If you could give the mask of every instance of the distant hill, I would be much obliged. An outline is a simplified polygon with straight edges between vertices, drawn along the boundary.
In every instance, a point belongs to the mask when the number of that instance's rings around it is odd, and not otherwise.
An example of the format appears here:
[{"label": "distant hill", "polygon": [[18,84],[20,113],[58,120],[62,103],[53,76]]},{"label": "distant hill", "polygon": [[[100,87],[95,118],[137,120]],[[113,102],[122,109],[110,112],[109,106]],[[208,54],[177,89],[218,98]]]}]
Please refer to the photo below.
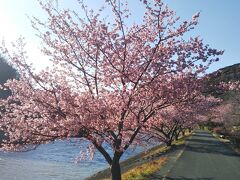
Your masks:
[{"label": "distant hill", "polygon": [[209,77],[211,79],[209,79],[211,83],[215,84],[219,84],[221,82],[238,81],[240,80],[240,63],[236,64],[222,68],[210,74]]},{"label": "distant hill", "polygon": [[239,63],[237,64],[236,64],[222,68],[208,75],[208,77],[206,81],[206,84],[209,88],[210,86],[210,95],[211,94],[218,97],[222,97],[226,98],[226,93],[225,93],[220,89],[215,87],[211,87],[212,86],[218,85],[222,82],[236,81],[240,81],[240,63]]}]

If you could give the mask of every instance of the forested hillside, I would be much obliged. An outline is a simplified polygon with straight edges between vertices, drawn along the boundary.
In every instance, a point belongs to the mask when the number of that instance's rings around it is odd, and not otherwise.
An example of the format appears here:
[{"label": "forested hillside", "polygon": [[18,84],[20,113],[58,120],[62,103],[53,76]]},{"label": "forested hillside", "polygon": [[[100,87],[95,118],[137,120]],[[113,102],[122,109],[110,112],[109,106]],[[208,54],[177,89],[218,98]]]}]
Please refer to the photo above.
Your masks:
[{"label": "forested hillside", "polygon": [[236,64],[222,68],[214,72],[209,75],[209,82],[213,84],[219,84],[221,82],[238,81],[240,80],[240,63]]},{"label": "forested hillside", "polygon": [[225,83],[232,82],[240,81],[240,63],[239,63],[237,64],[236,64],[222,68],[208,75],[208,77],[206,81],[206,85],[210,88],[209,89],[210,94],[214,95],[214,96],[222,98],[226,100],[230,98],[231,94],[228,94],[231,92],[225,92],[220,88],[217,87],[220,83],[225,82]]}]

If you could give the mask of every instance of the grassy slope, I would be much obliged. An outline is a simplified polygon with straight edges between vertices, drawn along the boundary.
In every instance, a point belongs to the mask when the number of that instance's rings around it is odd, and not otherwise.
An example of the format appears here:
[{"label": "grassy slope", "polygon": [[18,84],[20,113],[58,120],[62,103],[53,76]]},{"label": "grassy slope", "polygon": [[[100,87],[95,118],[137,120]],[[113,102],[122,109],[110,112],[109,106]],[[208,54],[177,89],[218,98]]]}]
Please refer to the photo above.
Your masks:
[{"label": "grassy slope", "polygon": [[[168,153],[169,151],[174,149],[174,147],[183,145],[185,142],[185,137],[177,141],[173,142],[173,146],[172,147],[168,147],[164,145],[159,145],[152,148],[135,156],[128,159],[122,162],[121,161],[122,179],[125,180],[133,179],[136,180],[140,180],[147,179],[148,176],[154,173],[160,169],[162,165],[166,162]],[[87,178],[87,180],[109,180],[111,175],[110,173],[110,169],[109,168],[99,172],[91,177]],[[192,134],[187,134],[187,136],[191,135]]]},{"label": "grassy slope", "polygon": [[125,180],[133,179],[136,180],[145,180],[149,178],[151,174],[155,173],[156,172],[161,169],[162,166],[164,165],[168,158],[167,156],[168,152],[177,146],[180,146],[184,144],[185,143],[184,139],[183,139],[173,142],[173,146],[172,147],[168,147],[164,146],[157,149],[151,152],[144,157],[153,157],[148,161],[146,162],[141,165],[136,166],[126,172],[122,174],[122,179]]}]

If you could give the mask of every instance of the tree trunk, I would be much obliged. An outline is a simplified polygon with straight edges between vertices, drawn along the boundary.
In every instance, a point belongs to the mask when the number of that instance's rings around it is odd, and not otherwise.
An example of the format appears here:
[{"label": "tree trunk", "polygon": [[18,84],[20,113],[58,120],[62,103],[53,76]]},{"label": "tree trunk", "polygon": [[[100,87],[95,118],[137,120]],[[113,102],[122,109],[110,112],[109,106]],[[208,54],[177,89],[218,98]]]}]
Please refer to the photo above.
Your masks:
[{"label": "tree trunk", "polygon": [[167,141],[166,144],[167,146],[171,146],[172,144],[172,142],[171,141]]},{"label": "tree trunk", "polygon": [[115,152],[111,166],[111,170],[112,180],[121,180],[121,169],[119,161],[121,156],[121,155]]},{"label": "tree trunk", "polygon": [[189,133],[193,132],[192,131],[192,129],[190,128],[188,128]]},{"label": "tree trunk", "polygon": [[184,138],[185,134],[185,130],[182,130],[182,135]]},{"label": "tree trunk", "polygon": [[179,129],[176,133],[175,140],[177,141],[179,139],[181,131],[181,129]]},{"label": "tree trunk", "polygon": [[169,139],[165,141],[165,142],[167,146],[171,146],[172,144],[172,139]]},{"label": "tree trunk", "polygon": [[179,134],[178,132],[175,136],[175,140],[177,141],[179,136]]}]

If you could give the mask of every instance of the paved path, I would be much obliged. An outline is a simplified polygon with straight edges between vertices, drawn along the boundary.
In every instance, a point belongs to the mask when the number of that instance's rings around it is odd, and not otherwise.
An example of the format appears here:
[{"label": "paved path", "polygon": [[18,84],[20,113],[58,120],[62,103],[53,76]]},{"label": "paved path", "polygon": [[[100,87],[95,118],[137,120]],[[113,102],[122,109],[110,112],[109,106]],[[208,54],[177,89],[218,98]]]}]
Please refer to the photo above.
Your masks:
[{"label": "paved path", "polygon": [[186,147],[183,153],[179,159],[175,163],[172,167],[170,171],[165,177],[164,179],[171,180],[240,180],[240,156],[233,152],[233,150],[207,132],[198,130],[200,131],[196,131],[194,135],[186,141]]}]

